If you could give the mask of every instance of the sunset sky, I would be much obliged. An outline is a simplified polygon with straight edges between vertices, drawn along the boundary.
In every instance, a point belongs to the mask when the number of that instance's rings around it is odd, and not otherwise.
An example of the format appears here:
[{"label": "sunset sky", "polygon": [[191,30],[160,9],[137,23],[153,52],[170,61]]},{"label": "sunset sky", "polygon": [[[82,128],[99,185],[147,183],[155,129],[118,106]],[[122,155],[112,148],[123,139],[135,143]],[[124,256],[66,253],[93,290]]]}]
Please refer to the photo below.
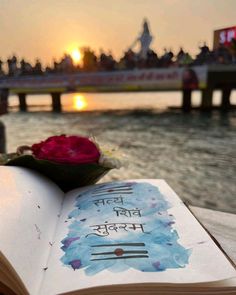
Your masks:
[{"label": "sunset sky", "polygon": [[89,46],[99,52],[100,47],[106,51],[111,50],[115,57],[120,57],[124,51],[131,45],[140,32],[144,17],[149,20],[151,33],[155,37],[151,47],[160,54],[163,52],[163,47],[171,48],[175,53],[181,45],[191,53],[196,53],[199,42],[206,41],[211,47],[213,40],[213,29],[236,25],[236,0],[0,0],[0,58],[5,60],[9,56],[15,53],[19,58],[23,57],[32,62],[36,57],[40,58],[44,65],[51,62],[53,57],[60,58],[63,54],[77,47]]}]

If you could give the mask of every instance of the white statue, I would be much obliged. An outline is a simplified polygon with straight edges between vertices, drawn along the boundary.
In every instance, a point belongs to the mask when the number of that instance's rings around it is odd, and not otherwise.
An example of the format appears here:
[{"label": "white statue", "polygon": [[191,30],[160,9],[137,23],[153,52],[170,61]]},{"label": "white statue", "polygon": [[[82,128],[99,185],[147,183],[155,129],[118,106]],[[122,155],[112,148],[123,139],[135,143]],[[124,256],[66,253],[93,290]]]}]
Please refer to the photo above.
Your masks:
[{"label": "white statue", "polygon": [[137,44],[135,43],[140,42],[140,49],[139,53],[138,53],[140,57],[145,59],[147,55],[148,50],[150,49],[150,45],[152,41],[153,38],[150,33],[148,23],[146,19],[144,19],[143,28],[143,30],[141,34],[135,41],[132,45],[131,48],[132,48]]}]

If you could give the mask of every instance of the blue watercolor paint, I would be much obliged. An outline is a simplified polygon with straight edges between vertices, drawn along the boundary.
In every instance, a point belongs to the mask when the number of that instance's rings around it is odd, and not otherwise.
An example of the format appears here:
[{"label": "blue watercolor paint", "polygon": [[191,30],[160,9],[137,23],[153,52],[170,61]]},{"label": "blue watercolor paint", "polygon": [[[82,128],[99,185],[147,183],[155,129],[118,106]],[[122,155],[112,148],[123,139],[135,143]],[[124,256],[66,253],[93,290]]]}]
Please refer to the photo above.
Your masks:
[{"label": "blue watercolor paint", "polygon": [[[77,197],[75,201],[75,209],[69,214],[68,218],[72,220],[68,228],[68,235],[62,240],[64,255],[61,259],[63,265],[70,267],[74,270],[79,269],[83,269],[87,275],[93,275],[106,269],[113,272],[121,272],[131,268],[145,272],[155,272],[164,271],[168,269],[176,269],[185,267],[188,263],[189,258],[191,251],[185,248],[178,243],[179,237],[177,231],[171,226],[175,223],[174,218],[168,211],[171,207],[160,192],[157,187],[145,182],[140,183],[130,182],[125,183],[118,182],[111,184],[102,184],[84,192]],[[122,211],[124,208],[129,211]]]}]

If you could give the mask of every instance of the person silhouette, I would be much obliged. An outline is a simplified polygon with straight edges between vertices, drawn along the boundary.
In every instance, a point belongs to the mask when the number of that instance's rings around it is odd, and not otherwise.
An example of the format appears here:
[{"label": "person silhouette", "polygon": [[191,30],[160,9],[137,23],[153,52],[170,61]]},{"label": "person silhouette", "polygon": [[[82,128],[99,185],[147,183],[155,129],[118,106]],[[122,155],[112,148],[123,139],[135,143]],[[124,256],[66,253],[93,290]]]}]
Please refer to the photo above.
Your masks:
[{"label": "person silhouette", "polygon": [[189,68],[185,68],[182,75],[182,85],[183,89],[198,89],[199,87],[199,81],[196,73],[193,69]]}]

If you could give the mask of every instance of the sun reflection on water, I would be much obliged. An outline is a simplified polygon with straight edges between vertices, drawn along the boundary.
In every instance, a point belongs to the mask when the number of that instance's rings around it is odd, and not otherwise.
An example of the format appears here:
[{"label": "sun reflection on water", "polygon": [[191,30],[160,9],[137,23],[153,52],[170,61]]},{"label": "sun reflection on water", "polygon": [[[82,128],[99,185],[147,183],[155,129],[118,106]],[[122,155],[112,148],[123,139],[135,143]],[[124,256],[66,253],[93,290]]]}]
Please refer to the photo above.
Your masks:
[{"label": "sun reflection on water", "polygon": [[79,94],[75,94],[77,95],[74,95],[73,100],[73,108],[76,110],[84,110],[86,109],[88,104],[86,99],[83,95]]}]

